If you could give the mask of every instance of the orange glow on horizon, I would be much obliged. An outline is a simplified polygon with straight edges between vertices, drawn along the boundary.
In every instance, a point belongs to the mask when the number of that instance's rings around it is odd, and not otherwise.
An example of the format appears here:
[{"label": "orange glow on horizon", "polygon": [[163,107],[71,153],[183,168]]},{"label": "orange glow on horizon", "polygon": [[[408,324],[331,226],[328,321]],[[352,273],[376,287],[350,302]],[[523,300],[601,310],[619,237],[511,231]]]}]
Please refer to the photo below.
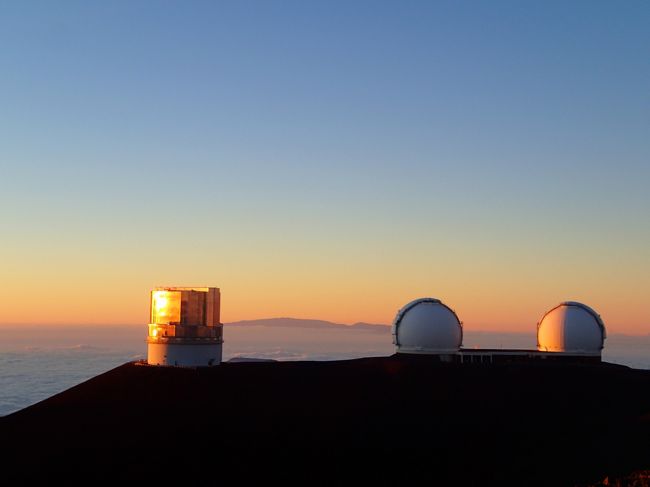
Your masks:
[{"label": "orange glow on horizon", "polygon": [[[439,260],[422,251],[399,253],[399,259],[385,260],[381,251],[370,249],[364,253],[351,251],[341,261],[326,253],[315,255],[295,252],[285,256],[275,247],[265,253],[248,253],[238,259],[234,250],[223,259],[213,258],[213,252],[184,253],[182,259],[171,259],[163,272],[159,264],[165,252],[156,248],[138,254],[125,251],[121,256],[99,262],[97,257],[70,256],[64,269],[56,259],[37,261],[33,267],[4,261],[4,278],[0,283],[1,309],[0,325],[32,324],[45,325],[93,325],[108,324],[142,326],[150,321],[150,290],[160,283],[208,283],[222,288],[222,322],[279,317],[318,319],[347,324],[358,322],[390,324],[399,308],[413,299],[428,296],[438,298],[456,311],[467,330],[533,332],[542,314],[562,301],[573,300],[586,303],[600,313],[610,333],[645,334],[650,333],[650,309],[647,305],[647,291],[650,287],[650,274],[631,264],[592,268],[590,258],[567,271],[551,260],[536,256],[530,259],[508,255],[482,259],[468,252],[458,255],[448,248],[449,257]],[[40,291],[37,306],[34,301],[35,284]]]},{"label": "orange glow on horizon", "polygon": [[[576,296],[572,294],[549,293],[538,296],[522,293],[509,300],[500,298],[495,288],[479,294],[474,290],[451,289],[445,293],[427,292],[421,288],[410,290],[384,289],[372,294],[367,291],[358,295],[348,288],[326,289],[309,286],[300,289],[253,287],[222,284],[223,300],[222,322],[279,317],[318,319],[347,324],[358,322],[390,324],[399,308],[412,299],[425,296],[437,297],[457,312],[466,330],[489,331],[534,332],[537,323],[545,311],[564,300],[579,300],[593,307],[601,314],[610,333],[645,334],[649,332],[642,310],[635,309],[634,296],[619,297],[615,295]],[[64,288],[48,291],[37,307],[14,287],[10,306],[4,306],[2,325],[23,324],[74,325],[126,324],[140,326],[148,322],[147,312],[150,284],[141,287],[131,286],[110,287],[106,289],[88,287],[71,295]],[[158,310],[160,317],[169,320],[171,312],[169,296],[161,296],[155,302],[152,312]],[[104,308],[98,315],[99,303],[107,301],[121,305]]]}]

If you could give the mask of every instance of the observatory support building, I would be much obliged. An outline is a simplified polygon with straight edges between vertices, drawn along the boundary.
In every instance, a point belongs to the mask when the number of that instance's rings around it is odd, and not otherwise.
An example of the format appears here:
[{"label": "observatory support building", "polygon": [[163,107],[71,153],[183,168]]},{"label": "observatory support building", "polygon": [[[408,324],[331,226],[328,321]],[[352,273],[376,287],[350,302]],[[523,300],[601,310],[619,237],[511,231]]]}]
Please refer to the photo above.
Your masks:
[{"label": "observatory support building", "polygon": [[218,365],[222,360],[223,326],[220,322],[220,292],[219,288],[199,287],[158,287],[151,292],[151,310],[147,341],[148,345],[147,363],[151,365],[194,366],[209,366]]},{"label": "observatory support building", "polygon": [[476,363],[483,364],[521,361],[544,360],[571,362],[601,362],[606,330],[602,319],[592,308],[579,302],[571,301],[564,302],[548,311],[542,318],[537,327],[537,349],[472,349],[463,348],[463,326],[459,318],[452,309],[437,299],[428,297],[417,299],[408,303],[399,310],[393,322],[392,332],[396,353],[411,355],[428,355],[435,360],[443,362]]}]

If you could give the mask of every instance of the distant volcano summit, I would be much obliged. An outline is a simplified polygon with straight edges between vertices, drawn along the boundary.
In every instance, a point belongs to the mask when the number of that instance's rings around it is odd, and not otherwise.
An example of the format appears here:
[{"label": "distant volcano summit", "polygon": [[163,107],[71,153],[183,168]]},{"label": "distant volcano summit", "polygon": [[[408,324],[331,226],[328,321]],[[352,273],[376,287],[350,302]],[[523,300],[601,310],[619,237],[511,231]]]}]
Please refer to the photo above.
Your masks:
[{"label": "distant volcano summit", "polygon": [[304,328],[331,329],[335,328],[342,330],[348,329],[355,330],[363,330],[390,334],[390,326],[382,324],[373,324],[360,322],[349,325],[341,324],[322,320],[308,319],[301,319],[286,317],[272,318],[252,320],[244,320],[225,324],[225,326],[234,327],[239,327],[258,326],[265,327]]}]

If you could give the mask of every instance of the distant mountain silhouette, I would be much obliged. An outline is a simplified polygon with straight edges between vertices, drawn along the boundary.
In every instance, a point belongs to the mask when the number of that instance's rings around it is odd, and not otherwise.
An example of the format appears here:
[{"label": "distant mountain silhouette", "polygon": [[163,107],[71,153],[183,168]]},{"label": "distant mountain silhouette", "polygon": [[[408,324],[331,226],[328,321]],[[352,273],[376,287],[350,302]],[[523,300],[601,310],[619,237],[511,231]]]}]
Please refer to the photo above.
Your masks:
[{"label": "distant mountain silhouette", "polygon": [[251,320],[245,320],[224,324],[228,327],[246,327],[250,326],[273,327],[301,328],[340,329],[344,329],[363,330],[380,333],[390,333],[390,326],[381,324],[373,324],[360,322],[350,325],[341,324],[322,320],[306,319],[300,319],[285,317],[274,318]]}]

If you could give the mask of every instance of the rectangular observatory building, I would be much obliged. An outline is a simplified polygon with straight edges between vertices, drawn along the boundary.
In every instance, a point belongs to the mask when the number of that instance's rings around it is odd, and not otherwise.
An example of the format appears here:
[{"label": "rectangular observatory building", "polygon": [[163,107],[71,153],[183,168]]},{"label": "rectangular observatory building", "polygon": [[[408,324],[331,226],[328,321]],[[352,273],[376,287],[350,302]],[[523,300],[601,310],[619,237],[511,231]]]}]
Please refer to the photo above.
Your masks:
[{"label": "rectangular observatory building", "polygon": [[223,326],[220,321],[220,289],[211,287],[158,287],[151,291],[150,318],[147,341],[148,345],[147,363],[151,365],[191,366],[209,366],[218,365],[222,358]]}]

